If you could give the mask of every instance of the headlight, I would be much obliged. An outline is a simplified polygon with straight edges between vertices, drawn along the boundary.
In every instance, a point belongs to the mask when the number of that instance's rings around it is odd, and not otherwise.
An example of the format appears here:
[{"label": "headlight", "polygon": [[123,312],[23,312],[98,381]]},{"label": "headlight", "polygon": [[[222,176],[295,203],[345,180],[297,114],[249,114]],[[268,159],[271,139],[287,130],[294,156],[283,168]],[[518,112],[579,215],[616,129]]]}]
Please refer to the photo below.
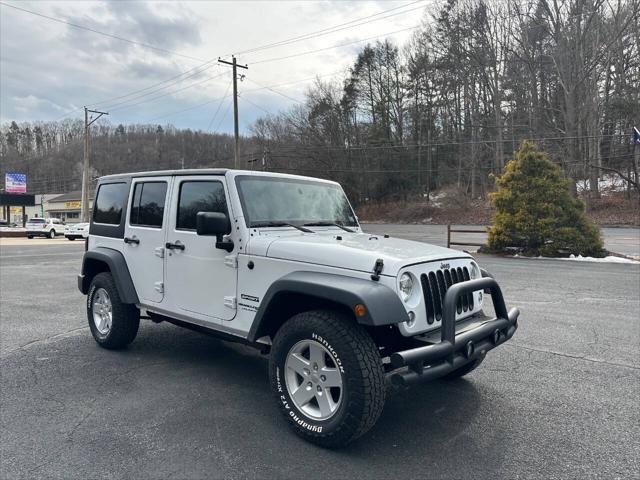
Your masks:
[{"label": "headlight", "polygon": [[401,275],[399,283],[399,287],[400,293],[402,300],[406,302],[410,297],[413,291],[414,286],[414,282],[412,276],[406,272]]},{"label": "headlight", "polygon": [[471,264],[470,275],[470,279],[472,279],[472,280],[480,277],[480,273],[479,268],[476,264],[472,262]]}]

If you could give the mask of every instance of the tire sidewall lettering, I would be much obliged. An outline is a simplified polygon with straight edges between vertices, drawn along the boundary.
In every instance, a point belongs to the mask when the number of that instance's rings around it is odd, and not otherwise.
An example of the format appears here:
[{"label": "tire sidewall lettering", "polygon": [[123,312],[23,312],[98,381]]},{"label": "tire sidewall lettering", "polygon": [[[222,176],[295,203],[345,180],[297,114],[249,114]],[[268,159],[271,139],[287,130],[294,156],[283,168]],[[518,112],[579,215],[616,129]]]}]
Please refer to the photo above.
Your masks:
[{"label": "tire sidewall lettering", "polygon": [[331,354],[337,366],[342,374],[345,374],[343,363],[338,355],[338,353],[326,339],[320,335],[312,331],[312,339],[322,344]]},{"label": "tire sidewall lettering", "polygon": [[291,404],[289,403],[288,394],[282,384],[281,370],[279,366],[276,366],[276,372],[275,376],[276,380],[276,388],[280,395],[279,394],[280,403],[287,413],[288,418],[298,426],[312,432],[319,433],[323,432],[324,427],[320,425],[310,423],[297,414],[297,409],[293,408]]}]

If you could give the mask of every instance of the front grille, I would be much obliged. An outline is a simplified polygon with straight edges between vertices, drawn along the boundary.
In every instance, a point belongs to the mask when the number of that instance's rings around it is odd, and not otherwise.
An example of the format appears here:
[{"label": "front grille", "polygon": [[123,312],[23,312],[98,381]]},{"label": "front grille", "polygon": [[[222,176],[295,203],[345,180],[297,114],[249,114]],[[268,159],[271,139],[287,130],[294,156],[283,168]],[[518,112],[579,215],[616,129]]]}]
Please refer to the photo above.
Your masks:
[{"label": "front grille", "polygon": [[[458,268],[442,269],[423,274],[420,277],[424,300],[426,305],[427,319],[429,325],[442,320],[442,312],[444,296],[449,287],[454,284],[470,279],[469,272],[467,267],[456,267]],[[473,292],[459,296],[457,304],[457,313],[460,314],[468,311],[472,311],[474,307],[474,301]]]}]

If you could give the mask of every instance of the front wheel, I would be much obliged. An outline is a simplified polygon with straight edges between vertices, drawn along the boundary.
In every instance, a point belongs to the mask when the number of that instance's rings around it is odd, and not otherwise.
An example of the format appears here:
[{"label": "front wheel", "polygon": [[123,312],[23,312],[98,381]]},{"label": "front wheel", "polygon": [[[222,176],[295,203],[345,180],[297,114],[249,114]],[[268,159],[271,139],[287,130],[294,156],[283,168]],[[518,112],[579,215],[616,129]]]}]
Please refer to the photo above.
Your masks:
[{"label": "front wheel", "polygon": [[54,239],[56,234],[55,230],[52,229],[49,233],[49,237],[50,239]]},{"label": "front wheel", "polygon": [[325,447],[342,447],[365,433],[375,424],[383,409],[385,393],[384,373],[377,347],[366,331],[346,316],[332,311],[311,311],[297,314],[286,322],[277,333],[272,346],[270,361],[270,373],[271,385],[281,411],[289,424],[298,435],[309,441]]},{"label": "front wheel", "polygon": [[139,326],[139,311],[135,305],[122,303],[112,276],[109,272],[103,272],[95,276],[91,283],[87,300],[87,312],[90,329],[95,341],[101,346],[108,349],[117,349],[124,348],[134,340],[137,334]]},{"label": "front wheel", "polygon": [[69,236],[66,238],[70,241],[74,241],[76,238],[77,237]]}]

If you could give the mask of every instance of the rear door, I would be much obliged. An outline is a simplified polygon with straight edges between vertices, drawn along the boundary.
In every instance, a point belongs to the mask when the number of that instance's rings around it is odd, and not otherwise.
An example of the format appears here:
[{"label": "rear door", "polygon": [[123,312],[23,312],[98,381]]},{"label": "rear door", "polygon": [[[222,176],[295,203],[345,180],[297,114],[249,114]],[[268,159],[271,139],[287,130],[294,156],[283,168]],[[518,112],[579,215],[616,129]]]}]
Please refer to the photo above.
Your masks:
[{"label": "rear door", "polygon": [[170,216],[167,231],[167,245],[171,247],[166,250],[166,287],[165,309],[214,323],[220,320],[232,320],[236,314],[235,296],[237,277],[237,270],[234,263],[235,257],[226,251],[215,247],[216,239],[211,236],[198,236],[196,232],[196,216],[199,211],[229,213],[225,179],[221,176],[176,176],[174,182]]},{"label": "rear door", "polygon": [[134,284],[139,298],[142,303],[157,303],[162,302],[164,295],[164,258],[165,254],[164,241],[164,227],[166,223],[167,211],[165,207],[172,179],[168,176],[136,179],[132,179],[130,197],[125,226],[123,252]]}]

